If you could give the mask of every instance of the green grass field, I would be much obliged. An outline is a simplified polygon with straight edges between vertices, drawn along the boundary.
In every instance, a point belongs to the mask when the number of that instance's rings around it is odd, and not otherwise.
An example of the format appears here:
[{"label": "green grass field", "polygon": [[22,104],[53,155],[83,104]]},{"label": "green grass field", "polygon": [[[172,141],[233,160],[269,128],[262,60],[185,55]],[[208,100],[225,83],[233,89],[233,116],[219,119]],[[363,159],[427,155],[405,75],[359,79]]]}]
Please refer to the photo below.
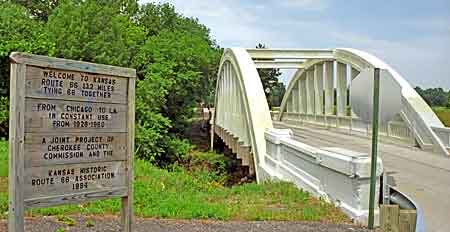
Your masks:
[{"label": "green grass field", "polygon": [[433,109],[436,114],[439,118],[444,124],[445,126],[450,127],[450,108],[442,107],[433,107]]},{"label": "green grass field", "polygon": [[[307,220],[340,223],[351,221],[338,209],[332,205],[311,197],[308,193],[298,190],[294,185],[282,182],[259,184],[252,183],[228,188],[214,181],[205,173],[191,173],[182,168],[176,168],[172,171],[163,170],[155,167],[144,161],[136,160],[135,164],[134,203],[135,214],[140,217],[183,219],[207,219],[230,220]],[[46,215],[63,215],[78,214],[89,215],[118,214],[120,210],[120,200],[112,199],[83,204],[63,206],[43,209],[34,209],[27,212],[27,216]],[[6,217],[7,207],[7,156],[7,142],[0,141],[0,161],[2,184],[0,188],[0,217]]]}]

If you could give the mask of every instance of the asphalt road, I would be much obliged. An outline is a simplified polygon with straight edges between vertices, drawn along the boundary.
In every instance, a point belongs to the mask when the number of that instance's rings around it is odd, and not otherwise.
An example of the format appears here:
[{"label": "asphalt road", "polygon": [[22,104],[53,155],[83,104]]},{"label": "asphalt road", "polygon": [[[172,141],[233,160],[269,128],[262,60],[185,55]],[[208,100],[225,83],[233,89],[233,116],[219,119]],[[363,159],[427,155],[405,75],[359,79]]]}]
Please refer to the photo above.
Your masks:
[{"label": "asphalt road", "polygon": [[[450,231],[450,158],[436,154],[425,152],[416,148],[403,144],[382,143],[379,145],[380,157],[382,158],[384,169],[388,175],[390,184],[409,196],[423,209],[426,229],[430,232],[446,232]],[[317,147],[341,147],[346,149],[370,154],[371,147],[371,143],[368,138],[353,136],[343,133],[339,133],[322,129],[306,127],[302,127],[294,130],[295,140]],[[282,128],[286,128],[287,124],[277,123],[275,127]]]}]

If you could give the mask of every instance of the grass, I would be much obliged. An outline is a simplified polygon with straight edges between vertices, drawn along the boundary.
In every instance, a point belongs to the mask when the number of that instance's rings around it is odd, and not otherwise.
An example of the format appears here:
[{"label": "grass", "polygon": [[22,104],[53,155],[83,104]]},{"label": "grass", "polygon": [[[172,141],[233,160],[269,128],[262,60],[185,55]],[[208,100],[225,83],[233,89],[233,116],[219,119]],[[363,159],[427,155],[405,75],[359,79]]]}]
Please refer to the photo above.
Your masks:
[{"label": "grass", "polygon": [[[0,140],[0,201],[2,198],[2,192],[6,192],[8,188],[8,181],[7,183],[8,175],[8,142],[3,140]],[[0,213],[2,209],[0,205]]]},{"label": "grass", "polygon": [[[282,182],[259,184],[252,183],[228,188],[211,179],[207,174],[192,173],[181,167],[176,167],[170,171],[157,168],[142,160],[136,160],[135,165],[134,200],[134,206],[135,214],[140,217],[182,219],[207,219],[230,220],[298,220],[319,221],[335,223],[351,222],[340,210],[330,204],[312,197],[308,193],[298,190],[293,184]],[[27,216],[52,215],[63,215],[78,214],[93,215],[118,214],[120,210],[120,199],[110,199],[85,204],[71,205],[40,209],[27,210]],[[3,168],[7,166],[7,142],[0,141],[0,161],[1,172],[4,177],[5,173]],[[0,194],[0,217],[5,217],[7,210],[7,194],[4,187]]]},{"label": "grass", "polygon": [[450,127],[450,108],[444,107],[433,107],[433,109],[436,114],[439,118],[444,124],[446,127]]}]

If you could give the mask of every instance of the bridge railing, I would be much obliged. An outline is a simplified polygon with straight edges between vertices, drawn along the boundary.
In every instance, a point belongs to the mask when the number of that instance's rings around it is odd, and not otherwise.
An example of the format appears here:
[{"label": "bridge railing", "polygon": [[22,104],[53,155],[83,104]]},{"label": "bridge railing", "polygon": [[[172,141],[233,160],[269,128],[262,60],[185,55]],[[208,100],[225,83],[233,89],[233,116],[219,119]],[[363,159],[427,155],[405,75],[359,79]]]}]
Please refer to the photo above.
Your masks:
[{"label": "bridge railing", "polygon": [[[361,223],[366,223],[368,215],[368,207],[370,168],[370,155],[363,153],[358,153],[340,148],[317,148],[297,141],[291,138],[292,132],[288,129],[270,129],[265,132],[266,146],[266,153],[260,167],[261,175],[262,179],[277,179],[292,182],[302,189],[309,192],[318,197],[321,197],[335,204],[343,210],[347,215]],[[383,169],[381,160],[378,159],[377,177],[381,175]],[[379,178],[377,178],[377,185],[379,185]]]},{"label": "bridge railing", "polygon": [[[320,115],[315,115],[289,112],[285,112],[281,121],[291,126],[298,126],[309,125],[329,129],[334,129],[345,133],[362,136],[370,136],[372,132],[371,125],[368,123],[355,116]],[[407,124],[402,121],[392,121],[379,125],[379,134],[384,138],[388,138],[395,141],[401,141],[410,144],[414,143],[414,136]],[[272,112],[272,118],[275,124],[279,113],[277,112]]]},{"label": "bridge railing", "polygon": [[433,130],[441,140],[450,152],[450,128],[446,127],[432,127]]},{"label": "bridge railing", "polygon": [[[385,138],[389,138],[395,141],[402,140],[409,144],[418,145],[421,149],[450,156],[448,151],[447,140],[441,141],[442,135],[438,136],[431,127],[443,127],[442,123],[427,104],[400,74],[376,57],[362,51],[346,48],[339,48],[331,50],[314,51],[308,50],[268,50],[264,49],[260,51],[250,50],[249,52],[257,64],[260,59],[266,59],[270,57],[275,60],[272,65],[284,62],[283,64],[292,63],[292,58],[301,64],[290,81],[279,110],[278,117],[273,121],[288,121],[320,125],[324,125],[328,128],[344,129],[350,132],[370,134],[370,126],[354,116],[352,111],[354,100],[350,96],[363,97],[371,91],[368,84],[365,86],[357,81],[359,76],[364,77],[375,68],[380,69],[386,82],[387,91],[393,94],[392,99],[389,93],[383,95],[381,112],[387,112],[400,111],[393,121],[380,126],[380,133]],[[400,109],[396,106],[394,110],[391,106],[400,104]],[[390,101],[396,102],[394,105],[386,104]]]}]

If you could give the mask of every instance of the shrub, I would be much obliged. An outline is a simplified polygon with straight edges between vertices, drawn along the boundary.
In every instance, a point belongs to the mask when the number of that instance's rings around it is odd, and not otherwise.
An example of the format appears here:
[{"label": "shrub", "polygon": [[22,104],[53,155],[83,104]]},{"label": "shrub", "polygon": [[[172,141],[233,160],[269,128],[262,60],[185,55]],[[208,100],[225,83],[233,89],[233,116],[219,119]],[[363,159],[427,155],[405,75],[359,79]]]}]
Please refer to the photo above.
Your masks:
[{"label": "shrub", "polygon": [[231,165],[231,160],[222,154],[218,154],[214,152],[191,152],[188,158],[188,164],[186,164],[187,168],[193,173],[193,175],[208,182],[217,182],[223,185],[227,181],[228,175],[227,170],[229,170]]},{"label": "shrub", "polygon": [[136,149],[135,153],[138,158],[142,159],[147,160],[153,163],[158,164],[158,160],[161,160],[163,155],[165,154],[165,149],[167,141],[170,138],[168,134],[168,129],[170,126],[170,121],[166,118],[161,115],[161,114],[150,111],[145,113],[145,115],[141,115],[141,117],[144,116],[145,120],[139,121],[136,125]]},{"label": "shrub", "polygon": [[186,159],[188,154],[193,148],[193,147],[187,139],[173,138],[168,142],[168,147],[167,152],[168,156],[167,158],[170,163],[177,162],[184,162]]}]

